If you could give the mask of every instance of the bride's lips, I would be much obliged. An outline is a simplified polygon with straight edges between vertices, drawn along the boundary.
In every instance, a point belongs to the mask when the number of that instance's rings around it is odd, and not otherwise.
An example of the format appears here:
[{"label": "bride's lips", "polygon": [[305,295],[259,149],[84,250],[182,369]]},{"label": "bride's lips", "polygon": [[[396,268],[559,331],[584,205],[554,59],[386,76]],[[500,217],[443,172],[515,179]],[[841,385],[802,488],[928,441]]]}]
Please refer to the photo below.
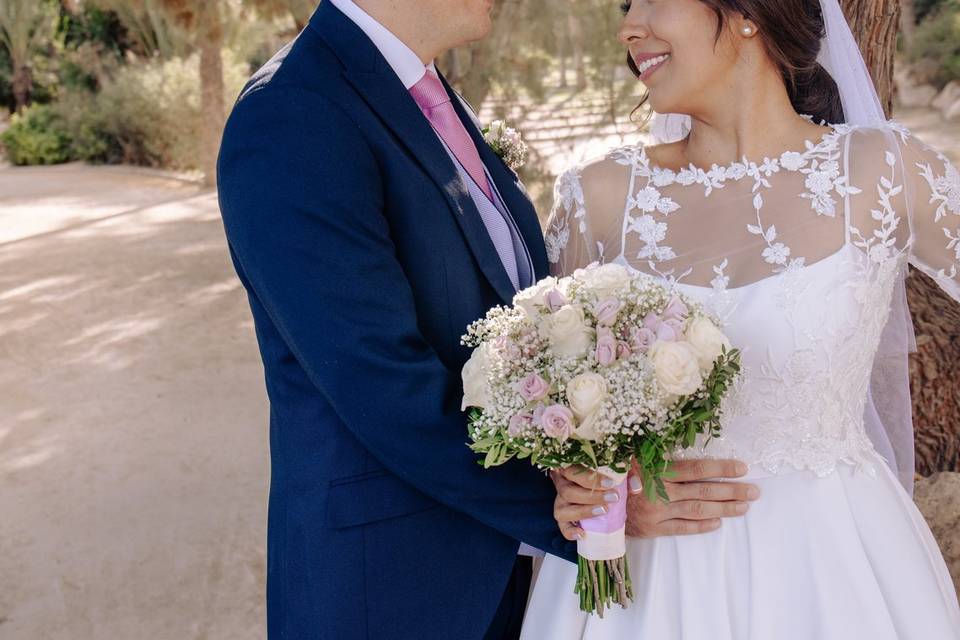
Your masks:
[{"label": "bride's lips", "polygon": [[667,52],[659,52],[657,53],[638,53],[632,54],[635,64],[640,72],[638,79],[645,82],[651,76],[660,68],[670,60],[671,54]]}]

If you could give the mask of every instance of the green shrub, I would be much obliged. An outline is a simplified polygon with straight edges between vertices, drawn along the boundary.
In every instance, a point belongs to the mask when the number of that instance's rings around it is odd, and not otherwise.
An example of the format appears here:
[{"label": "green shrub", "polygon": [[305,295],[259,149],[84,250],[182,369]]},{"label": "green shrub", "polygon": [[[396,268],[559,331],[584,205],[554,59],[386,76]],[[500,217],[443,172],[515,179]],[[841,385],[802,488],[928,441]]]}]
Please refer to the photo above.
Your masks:
[{"label": "green shrub", "polygon": [[936,10],[925,17],[917,27],[914,36],[914,41],[908,53],[908,57],[914,68],[918,81],[930,83],[941,88],[952,80],[960,80],[960,0],[949,0],[940,5]]},{"label": "green shrub", "polygon": [[9,160],[16,165],[46,165],[62,163],[70,160],[70,140],[63,119],[57,111],[48,105],[35,105],[12,117],[10,126],[0,137],[6,149]]},{"label": "green shrub", "polygon": [[[129,59],[128,63],[114,70],[103,82],[99,92],[93,92],[82,86],[65,87],[54,104],[44,108],[34,107],[21,119],[13,124],[3,140],[10,153],[11,161],[17,164],[45,164],[75,160],[97,163],[123,163],[177,169],[200,168],[200,144],[205,123],[200,110],[199,58],[195,55],[187,59],[147,60]],[[229,108],[248,76],[248,66],[237,62],[229,52],[224,52],[225,104]]]},{"label": "green shrub", "polygon": [[[87,105],[76,106],[79,116],[71,119],[74,136],[85,139],[84,146],[89,148],[85,155],[100,153],[104,160],[178,169],[198,168],[200,147],[204,123],[200,108],[199,57],[194,55],[186,59],[138,61],[124,66],[102,88]],[[229,109],[249,73],[246,65],[237,63],[228,52],[224,52],[225,100]]]}]

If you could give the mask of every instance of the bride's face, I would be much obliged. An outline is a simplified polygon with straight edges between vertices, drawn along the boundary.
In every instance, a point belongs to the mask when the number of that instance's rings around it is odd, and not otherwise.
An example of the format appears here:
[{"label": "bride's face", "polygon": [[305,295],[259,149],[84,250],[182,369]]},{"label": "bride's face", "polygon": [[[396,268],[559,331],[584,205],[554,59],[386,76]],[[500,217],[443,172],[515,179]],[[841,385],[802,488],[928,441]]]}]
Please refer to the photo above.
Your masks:
[{"label": "bride's face", "polygon": [[731,99],[734,91],[741,41],[737,31],[747,24],[745,20],[729,19],[717,38],[719,20],[714,10],[698,0],[628,0],[623,6],[625,15],[617,37],[627,48],[641,74],[639,78],[648,88],[650,106],[657,112],[695,114],[720,101]]}]

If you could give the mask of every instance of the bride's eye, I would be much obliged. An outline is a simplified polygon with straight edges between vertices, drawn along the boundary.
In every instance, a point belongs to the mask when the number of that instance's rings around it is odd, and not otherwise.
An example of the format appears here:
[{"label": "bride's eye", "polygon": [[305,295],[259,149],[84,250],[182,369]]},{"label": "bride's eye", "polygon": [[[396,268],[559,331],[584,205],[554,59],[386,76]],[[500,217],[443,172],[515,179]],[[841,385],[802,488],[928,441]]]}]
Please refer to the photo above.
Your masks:
[{"label": "bride's eye", "polygon": [[626,1],[621,3],[620,6],[620,10],[622,14],[626,15],[629,11],[632,3],[628,0]]}]

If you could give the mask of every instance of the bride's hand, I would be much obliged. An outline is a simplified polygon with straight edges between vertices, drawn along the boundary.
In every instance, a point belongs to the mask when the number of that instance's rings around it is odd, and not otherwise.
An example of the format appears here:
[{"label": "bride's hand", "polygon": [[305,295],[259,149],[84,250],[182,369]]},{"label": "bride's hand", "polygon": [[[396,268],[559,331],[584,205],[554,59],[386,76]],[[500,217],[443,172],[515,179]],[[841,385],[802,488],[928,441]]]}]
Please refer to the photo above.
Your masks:
[{"label": "bride's hand", "polygon": [[[579,526],[579,521],[604,514],[608,505],[618,500],[618,494],[609,479],[585,467],[575,466],[550,471],[550,475],[557,490],[554,508],[554,515],[563,536],[568,540],[575,540],[583,536],[583,531]],[[631,492],[638,492],[642,489],[638,479],[631,474],[629,484]]]},{"label": "bride's hand", "polygon": [[661,500],[652,501],[642,495],[635,495],[628,498],[626,532],[628,536],[646,538],[673,535],[691,535],[709,532],[719,528],[722,518],[743,516],[749,509],[750,503],[760,498],[760,490],[756,485],[715,480],[723,478],[736,478],[745,475],[747,468],[742,462],[731,460],[703,460],[680,460],[672,464],[671,471],[675,474],[665,485],[670,502],[666,503]]}]

